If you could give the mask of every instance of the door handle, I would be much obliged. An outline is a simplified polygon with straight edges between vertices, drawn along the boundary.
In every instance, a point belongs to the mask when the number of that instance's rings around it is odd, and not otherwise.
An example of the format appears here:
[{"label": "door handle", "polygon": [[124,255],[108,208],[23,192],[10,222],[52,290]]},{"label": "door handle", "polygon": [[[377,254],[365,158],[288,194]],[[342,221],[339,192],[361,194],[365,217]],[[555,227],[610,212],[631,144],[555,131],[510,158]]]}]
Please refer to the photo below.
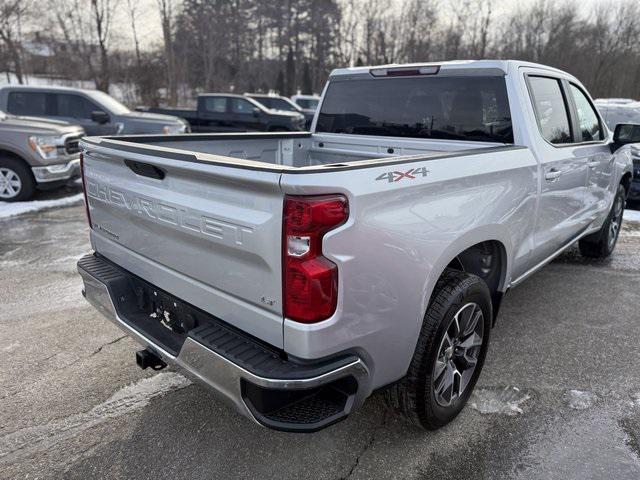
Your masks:
[{"label": "door handle", "polygon": [[545,173],[545,179],[548,181],[552,182],[557,180],[562,174],[562,172],[554,168],[550,170]]},{"label": "door handle", "polygon": [[589,161],[587,164],[589,168],[593,169],[599,166],[600,164],[600,162],[598,161]]}]

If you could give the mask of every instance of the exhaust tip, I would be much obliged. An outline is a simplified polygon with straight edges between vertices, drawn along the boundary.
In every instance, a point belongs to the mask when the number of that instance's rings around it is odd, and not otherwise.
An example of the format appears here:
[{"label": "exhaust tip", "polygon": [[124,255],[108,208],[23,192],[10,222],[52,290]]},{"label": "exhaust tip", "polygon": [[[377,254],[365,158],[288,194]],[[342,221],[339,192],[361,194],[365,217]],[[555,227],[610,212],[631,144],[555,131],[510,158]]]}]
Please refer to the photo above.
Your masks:
[{"label": "exhaust tip", "polygon": [[149,349],[145,349],[136,352],[136,363],[140,368],[144,370],[150,368],[157,371],[166,368],[167,364],[155,353]]}]

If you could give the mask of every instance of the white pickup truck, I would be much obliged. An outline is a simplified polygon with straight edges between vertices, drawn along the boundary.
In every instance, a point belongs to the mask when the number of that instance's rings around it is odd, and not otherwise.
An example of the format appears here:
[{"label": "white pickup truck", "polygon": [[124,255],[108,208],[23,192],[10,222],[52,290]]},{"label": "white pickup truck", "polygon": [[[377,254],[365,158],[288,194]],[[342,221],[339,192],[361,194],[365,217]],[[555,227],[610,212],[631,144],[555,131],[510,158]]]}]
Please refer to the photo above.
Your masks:
[{"label": "white pickup truck", "polygon": [[310,133],[256,133],[84,138],[82,168],[93,253],[78,262],[86,299],[145,347],[136,354],[139,366],[159,369],[171,364],[212,388],[241,413],[267,427],[289,431],[316,431],[344,418],[377,389],[384,389],[388,404],[416,424],[432,430],[454,419],[467,401],[484,362],[490,333],[503,295],[578,240],[583,255],[604,258],[614,250],[632,174],[631,143],[640,141],[640,126],[620,124],[612,136],[577,78],[547,66],[511,61],[468,61],[427,64],[348,68],[332,71]]}]

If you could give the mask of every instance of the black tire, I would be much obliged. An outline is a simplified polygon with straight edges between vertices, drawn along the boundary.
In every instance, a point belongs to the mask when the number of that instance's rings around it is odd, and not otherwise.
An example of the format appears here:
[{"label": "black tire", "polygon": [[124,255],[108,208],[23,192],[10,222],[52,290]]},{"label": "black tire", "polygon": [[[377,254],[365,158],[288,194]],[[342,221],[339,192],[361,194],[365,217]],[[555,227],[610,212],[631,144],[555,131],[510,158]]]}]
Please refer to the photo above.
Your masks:
[{"label": "black tire", "polygon": [[621,185],[619,185],[613,203],[611,210],[606,220],[599,231],[595,233],[585,237],[579,241],[579,250],[583,256],[591,258],[605,258],[611,255],[615,249],[621,226],[626,196],[626,189]]},{"label": "black tire", "polygon": [[[32,198],[36,189],[36,183],[30,168],[21,160],[9,157],[0,158],[0,201],[9,202],[25,201]],[[11,181],[10,189],[4,182]],[[14,175],[18,177],[19,183],[14,180]]]},{"label": "black tire", "polygon": [[[448,268],[438,281],[425,315],[415,351],[406,376],[383,392],[387,405],[412,423],[425,429],[432,430],[442,427],[454,419],[464,407],[480,374],[486,355],[492,321],[492,306],[490,292],[485,282],[477,276]],[[475,368],[470,375],[470,379],[461,393],[447,406],[442,406],[436,398],[436,383],[440,377],[435,377],[436,360],[439,359],[445,336],[453,326],[454,316],[470,304],[475,304],[482,312],[482,323],[483,333],[481,343],[477,348]]]}]

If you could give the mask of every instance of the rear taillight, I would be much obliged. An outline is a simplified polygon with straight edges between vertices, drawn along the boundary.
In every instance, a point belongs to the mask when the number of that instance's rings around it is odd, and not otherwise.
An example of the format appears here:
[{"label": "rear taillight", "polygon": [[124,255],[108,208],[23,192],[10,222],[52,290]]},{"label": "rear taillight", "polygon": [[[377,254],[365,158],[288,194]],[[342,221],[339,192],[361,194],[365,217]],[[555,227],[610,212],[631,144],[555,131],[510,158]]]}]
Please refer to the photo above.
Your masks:
[{"label": "rear taillight", "polygon": [[335,311],[337,305],[338,285],[338,270],[335,264],[323,256],[322,241],[324,234],[344,223],[348,217],[348,201],[343,195],[328,195],[324,196],[286,196],[284,205],[283,238],[283,288],[284,314],[286,318],[303,323],[313,323],[329,318]]},{"label": "rear taillight", "polygon": [[87,188],[84,169],[84,156],[82,152],[80,154],[80,171],[81,175],[83,192],[84,196],[85,209],[88,223],[90,228],[92,228],[91,218],[90,215],[88,199],[87,192]]}]

